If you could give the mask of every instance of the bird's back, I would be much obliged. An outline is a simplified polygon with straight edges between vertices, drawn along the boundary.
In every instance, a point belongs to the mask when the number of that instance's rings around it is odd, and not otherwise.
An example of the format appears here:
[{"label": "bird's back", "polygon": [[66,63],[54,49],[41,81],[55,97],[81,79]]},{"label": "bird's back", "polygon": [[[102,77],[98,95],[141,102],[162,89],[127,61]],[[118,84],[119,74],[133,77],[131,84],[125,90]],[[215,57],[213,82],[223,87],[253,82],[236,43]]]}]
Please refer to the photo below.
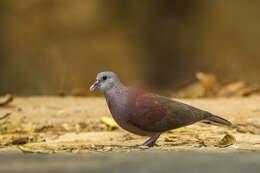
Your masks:
[{"label": "bird's back", "polygon": [[202,110],[193,107],[180,102],[174,101],[166,97],[160,96],[155,94],[149,93],[134,89],[129,89],[128,105],[130,121],[133,124],[138,127],[148,131],[161,132],[180,127],[192,124],[196,122],[207,118],[211,116],[212,114]]},{"label": "bird's back", "polygon": [[115,120],[124,128],[135,133],[136,129],[149,132],[157,133],[189,125],[202,120],[206,119],[210,120],[211,117],[217,117],[210,113],[177,101],[172,100],[166,97],[161,96],[132,88],[124,87],[116,89],[114,93],[106,94],[106,98],[108,103],[109,108]]}]

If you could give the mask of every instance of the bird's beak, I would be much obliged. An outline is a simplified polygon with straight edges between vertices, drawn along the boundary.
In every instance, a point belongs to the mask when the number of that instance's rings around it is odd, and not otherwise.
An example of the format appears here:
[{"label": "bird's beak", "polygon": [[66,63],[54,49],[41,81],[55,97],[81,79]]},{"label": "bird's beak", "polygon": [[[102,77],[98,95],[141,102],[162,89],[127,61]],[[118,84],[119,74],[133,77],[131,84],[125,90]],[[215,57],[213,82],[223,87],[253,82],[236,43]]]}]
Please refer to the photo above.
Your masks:
[{"label": "bird's beak", "polygon": [[90,88],[90,90],[91,92],[95,90],[95,88],[98,88],[100,83],[98,82],[100,81],[96,81]]}]

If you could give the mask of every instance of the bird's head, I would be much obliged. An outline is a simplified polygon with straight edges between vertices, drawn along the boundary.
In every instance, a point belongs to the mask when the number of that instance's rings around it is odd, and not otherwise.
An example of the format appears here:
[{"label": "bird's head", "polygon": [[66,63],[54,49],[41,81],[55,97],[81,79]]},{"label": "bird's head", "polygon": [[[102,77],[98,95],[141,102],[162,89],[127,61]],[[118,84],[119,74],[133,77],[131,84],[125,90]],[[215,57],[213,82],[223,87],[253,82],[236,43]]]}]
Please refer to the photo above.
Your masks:
[{"label": "bird's head", "polygon": [[97,74],[96,81],[90,88],[90,91],[94,91],[96,87],[97,88],[100,88],[102,92],[104,92],[112,88],[117,84],[120,82],[116,74],[112,72],[101,72]]}]

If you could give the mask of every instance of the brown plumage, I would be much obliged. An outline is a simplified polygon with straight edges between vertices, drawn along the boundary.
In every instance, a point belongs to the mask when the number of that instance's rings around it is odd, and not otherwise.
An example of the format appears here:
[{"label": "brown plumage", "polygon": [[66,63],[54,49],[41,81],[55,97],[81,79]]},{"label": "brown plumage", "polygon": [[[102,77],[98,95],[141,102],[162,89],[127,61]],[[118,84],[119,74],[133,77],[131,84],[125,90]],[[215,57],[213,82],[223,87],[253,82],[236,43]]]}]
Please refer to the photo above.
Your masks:
[{"label": "brown plumage", "polygon": [[97,82],[92,85],[91,89],[100,88],[103,92],[105,96],[107,103],[112,115],[116,122],[124,129],[135,134],[145,136],[150,136],[151,138],[142,145],[153,146],[160,135],[162,133],[169,130],[189,125],[199,121],[205,120],[216,123],[224,125],[231,126],[230,122],[222,118],[205,111],[199,109],[177,101],[174,101],[166,97],[165,97],[124,86],[113,72],[102,72],[97,75]]}]

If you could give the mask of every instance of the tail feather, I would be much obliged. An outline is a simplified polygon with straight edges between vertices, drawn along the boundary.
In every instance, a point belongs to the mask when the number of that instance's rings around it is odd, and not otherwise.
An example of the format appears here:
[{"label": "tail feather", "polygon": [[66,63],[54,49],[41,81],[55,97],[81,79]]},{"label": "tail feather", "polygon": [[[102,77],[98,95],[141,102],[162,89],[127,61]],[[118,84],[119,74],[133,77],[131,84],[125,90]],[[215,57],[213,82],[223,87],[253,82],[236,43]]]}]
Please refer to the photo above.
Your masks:
[{"label": "tail feather", "polygon": [[209,117],[204,120],[207,120],[211,122],[224,125],[228,126],[232,126],[232,123],[229,121],[225,119],[215,115],[213,115]]}]

